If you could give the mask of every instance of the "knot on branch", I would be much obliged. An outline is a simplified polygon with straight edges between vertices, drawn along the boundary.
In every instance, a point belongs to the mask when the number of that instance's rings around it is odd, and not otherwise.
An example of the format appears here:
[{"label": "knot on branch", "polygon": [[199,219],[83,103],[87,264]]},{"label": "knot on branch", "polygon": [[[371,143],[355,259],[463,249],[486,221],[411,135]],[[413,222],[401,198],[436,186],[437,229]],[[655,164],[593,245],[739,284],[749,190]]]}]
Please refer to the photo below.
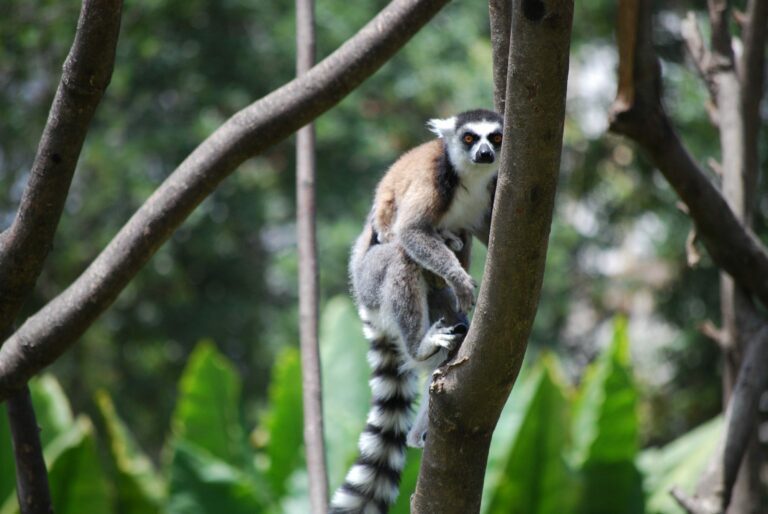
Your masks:
[{"label": "knot on branch", "polygon": [[536,22],[540,21],[544,17],[546,13],[546,6],[542,0],[524,0],[522,5],[523,11],[524,16],[531,21]]}]

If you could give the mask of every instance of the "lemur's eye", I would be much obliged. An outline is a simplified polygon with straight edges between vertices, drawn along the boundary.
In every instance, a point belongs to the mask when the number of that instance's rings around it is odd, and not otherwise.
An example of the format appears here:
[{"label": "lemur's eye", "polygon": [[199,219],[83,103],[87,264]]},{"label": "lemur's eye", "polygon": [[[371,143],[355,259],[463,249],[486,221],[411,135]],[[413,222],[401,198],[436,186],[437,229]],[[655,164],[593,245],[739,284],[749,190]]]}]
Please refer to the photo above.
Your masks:
[{"label": "lemur's eye", "polygon": [[500,145],[502,141],[502,134],[500,133],[495,133],[490,136],[490,141],[495,145]]},{"label": "lemur's eye", "polygon": [[465,133],[463,137],[463,139],[464,143],[468,144],[472,144],[475,140],[475,136],[469,133]]}]

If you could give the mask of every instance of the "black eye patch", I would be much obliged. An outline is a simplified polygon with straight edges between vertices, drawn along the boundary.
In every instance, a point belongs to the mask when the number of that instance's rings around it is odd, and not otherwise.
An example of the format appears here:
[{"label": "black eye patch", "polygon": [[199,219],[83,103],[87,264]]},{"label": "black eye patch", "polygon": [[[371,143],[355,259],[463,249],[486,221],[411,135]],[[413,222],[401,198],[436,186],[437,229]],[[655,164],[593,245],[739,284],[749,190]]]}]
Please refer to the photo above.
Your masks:
[{"label": "black eye patch", "polygon": [[501,132],[494,132],[488,136],[489,141],[495,146],[497,146],[501,145],[503,136]]},{"label": "black eye patch", "polygon": [[465,132],[462,136],[462,142],[469,146],[470,146],[475,143],[478,139],[477,135],[470,132]]}]

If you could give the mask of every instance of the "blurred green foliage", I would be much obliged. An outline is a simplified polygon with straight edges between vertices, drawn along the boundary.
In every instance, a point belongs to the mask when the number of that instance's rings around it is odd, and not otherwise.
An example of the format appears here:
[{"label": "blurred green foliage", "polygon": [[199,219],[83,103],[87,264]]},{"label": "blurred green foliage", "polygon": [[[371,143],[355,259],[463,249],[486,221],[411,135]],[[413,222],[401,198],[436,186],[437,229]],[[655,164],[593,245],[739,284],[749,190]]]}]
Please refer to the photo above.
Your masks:
[{"label": "blurred green foliage", "polygon": [[[226,359],[211,342],[201,342],[195,349],[178,385],[180,397],[170,430],[164,430],[163,462],[158,468],[150,462],[105,391],[96,393],[98,432],[86,415],[75,419],[57,381],[47,374],[31,383],[51,476],[54,505],[57,512],[144,513],[227,513],[305,514],[309,511],[301,436],[300,396],[296,385],[302,381],[296,350],[283,351],[271,376],[269,409],[262,411],[246,446],[241,435],[250,430],[240,419],[236,392],[242,384]],[[721,430],[717,419],[663,448],[638,452],[637,391],[629,359],[626,320],[616,318],[613,342],[587,370],[588,378],[577,389],[565,383],[559,359],[550,353],[525,367],[498,424],[491,446],[484,492],[483,513],[558,514],[569,512],[679,514],[681,509],[668,499],[671,485],[689,489],[698,477],[697,471],[711,455]],[[329,460],[340,463],[330,467],[330,479],[335,488],[356,456],[356,441],[365,417],[344,419],[346,412],[366,413],[370,401],[364,394],[353,397],[345,393],[356,385],[356,375],[335,374],[325,394],[325,405],[346,406],[325,417]],[[367,369],[364,353],[346,351],[361,329],[351,302],[342,296],[332,300],[322,316],[322,349],[342,357],[350,371]],[[408,499],[415,486],[421,451],[409,450],[399,499],[391,513],[409,513]],[[2,514],[18,513],[14,491],[4,480]],[[7,470],[12,461],[9,439],[0,440],[0,467]],[[328,361],[322,369],[326,377],[337,368],[338,362]],[[4,412],[0,420],[0,435],[8,430]],[[197,392],[211,390],[215,399]],[[98,453],[97,440],[108,449]],[[192,424],[209,430],[191,430]],[[350,430],[352,420],[361,426]]]},{"label": "blurred green foliage", "polygon": [[[180,512],[195,501],[188,484],[241,495],[255,505],[278,504],[289,511],[307,485],[298,470],[298,385],[290,382],[297,370],[297,264],[294,228],[294,160],[291,140],[245,163],[199,207],[80,341],[51,368],[78,413],[97,421],[123,503],[143,512],[164,497]],[[684,242],[692,223],[677,207],[675,194],[628,142],[604,133],[606,112],[615,92],[614,1],[576,1],[569,96],[560,184],[541,301],[530,348],[532,360],[544,351],[557,354],[517,390],[540,394],[530,407],[557,417],[560,402],[574,407],[573,421],[595,429],[571,442],[543,439],[535,452],[553,452],[562,445],[575,463],[549,468],[554,482],[574,479],[559,472],[589,466],[594,476],[580,469],[577,481],[588,491],[592,480],[613,465],[627,495],[636,494],[635,468],[604,459],[594,441],[631,452],[628,438],[638,447],[669,442],[718,412],[720,399],[718,349],[695,329],[704,320],[718,320],[717,273],[707,260],[694,270],[685,265]],[[196,145],[230,115],[292,78],[294,49],[293,2],[126,0],[114,74],[88,136],[50,258],[23,315],[30,314],[65,288],[81,272],[154,189]],[[322,349],[327,416],[337,428],[327,434],[332,486],[343,478],[369,399],[364,343],[354,313],[335,295],[347,293],[347,252],[367,213],[375,183],[395,156],[430,137],[423,125],[428,118],[492,104],[491,63],[486,5],[453,1],[389,63],[338,106],[317,120],[318,212],[321,300],[326,319]],[[4,0],[0,28],[0,231],[11,224],[75,27],[79,1]],[[687,146],[701,163],[720,157],[716,133],[705,115],[706,90],[685,64],[678,24],[686,9],[699,9],[698,3],[682,0],[656,7],[655,35],[665,74],[665,101]],[[325,0],[317,4],[318,57],[326,56],[387,3],[383,1]],[[602,353],[615,313],[627,313],[639,380],[630,388],[621,372],[628,355],[604,353],[580,390],[583,397],[574,404],[564,383],[580,382],[584,368]],[[65,451],[88,453],[94,432],[69,412],[40,407],[51,435],[73,428]],[[639,422],[610,428],[601,416],[624,411],[637,402]],[[0,455],[0,498],[10,489],[8,460]],[[608,376],[627,397],[600,400]],[[767,199],[758,206],[756,230],[766,240]],[[486,250],[475,244],[472,274],[480,278]],[[268,484],[275,496],[265,499],[254,492],[254,476]],[[184,443],[168,446],[167,426],[184,435]],[[34,401],[66,405],[52,389]],[[416,458],[410,458],[404,481],[415,480]],[[208,344],[191,353],[200,340],[215,341],[220,355]],[[498,501],[516,493],[499,489]],[[177,463],[174,473],[155,468]],[[117,419],[117,411],[129,422],[130,431]],[[248,439],[244,427],[258,426]],[[0,443],[8,439],[0,422]],[[244,448],[258,448],[255,460]],[[507,469],[504,458],[494,473]]]}]

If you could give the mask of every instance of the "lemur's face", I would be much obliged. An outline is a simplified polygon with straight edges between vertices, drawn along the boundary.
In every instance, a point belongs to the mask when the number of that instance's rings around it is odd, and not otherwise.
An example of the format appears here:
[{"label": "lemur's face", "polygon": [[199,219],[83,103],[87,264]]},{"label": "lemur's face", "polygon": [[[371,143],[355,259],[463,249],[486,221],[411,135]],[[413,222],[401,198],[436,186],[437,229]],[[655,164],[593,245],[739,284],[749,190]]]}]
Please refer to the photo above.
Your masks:
[{"label": "lemur's face", "polygon": [[476,164],[490,164],[495,162],[497,154],[501,146],[502,138],[502,134],[501,125],[497,122],[489,120],[465,123],[456,130],[456,135],[460,140],[471,161]]},{"label": "lemur's face", "polygon": [[495,167],[502,141],[502,118],[496,112],[481,110],[474,110],[465,112],[453,117],[445,119],[434,119],[429,121],[428,127],[444,140],[451,161],[460,175],[478,167],[483,168]]}]

